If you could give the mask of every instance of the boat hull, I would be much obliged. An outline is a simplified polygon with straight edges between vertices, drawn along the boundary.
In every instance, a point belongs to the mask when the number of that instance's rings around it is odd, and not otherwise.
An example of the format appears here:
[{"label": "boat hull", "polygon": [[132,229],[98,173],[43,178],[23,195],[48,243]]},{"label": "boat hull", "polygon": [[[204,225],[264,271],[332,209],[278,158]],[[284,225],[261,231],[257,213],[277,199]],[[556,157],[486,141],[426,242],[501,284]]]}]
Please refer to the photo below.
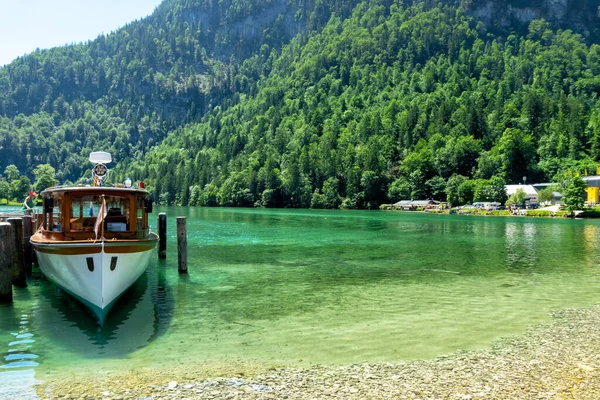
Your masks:
[{"label": "boat hull", "polygon": [[33,243],[42,273],[53,283],[86,305],[102,325],[108,313],[117,300],[146,270],[153,250],[156,244],[155,237],[149,240],[128,242],[114,241],[104,241],[81,243]]}]

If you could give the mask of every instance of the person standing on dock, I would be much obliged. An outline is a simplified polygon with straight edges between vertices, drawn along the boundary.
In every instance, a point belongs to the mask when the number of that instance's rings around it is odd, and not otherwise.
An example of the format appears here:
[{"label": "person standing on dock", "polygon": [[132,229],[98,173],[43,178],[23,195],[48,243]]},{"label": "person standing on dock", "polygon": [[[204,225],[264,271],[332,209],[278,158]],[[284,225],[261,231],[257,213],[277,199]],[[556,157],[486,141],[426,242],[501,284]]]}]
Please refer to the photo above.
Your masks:
[{"label": "person standing on dock", "polygon": [[30,215],[35,205],[33,200],[37,193],[33,191],[30,191],[24,201],[23,204],[22,210],[26,210],[23,212],[27,215]]}]

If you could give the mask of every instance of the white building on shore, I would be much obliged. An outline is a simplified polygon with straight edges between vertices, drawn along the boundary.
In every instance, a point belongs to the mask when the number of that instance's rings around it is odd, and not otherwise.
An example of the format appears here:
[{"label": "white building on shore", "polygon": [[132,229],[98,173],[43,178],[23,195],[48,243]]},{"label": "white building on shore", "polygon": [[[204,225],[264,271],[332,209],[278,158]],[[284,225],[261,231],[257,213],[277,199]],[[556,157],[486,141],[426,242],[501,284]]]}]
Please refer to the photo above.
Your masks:
[{"label": "white building on shore", "polygon": [[534,203],[540,202],[538,200],[538,191],[533,185],[521,184],[515,184],[513,185],[505,185],[506,192],[508,197],[516,193],[518,189],[523,189],[526,195],[525,202]]}]

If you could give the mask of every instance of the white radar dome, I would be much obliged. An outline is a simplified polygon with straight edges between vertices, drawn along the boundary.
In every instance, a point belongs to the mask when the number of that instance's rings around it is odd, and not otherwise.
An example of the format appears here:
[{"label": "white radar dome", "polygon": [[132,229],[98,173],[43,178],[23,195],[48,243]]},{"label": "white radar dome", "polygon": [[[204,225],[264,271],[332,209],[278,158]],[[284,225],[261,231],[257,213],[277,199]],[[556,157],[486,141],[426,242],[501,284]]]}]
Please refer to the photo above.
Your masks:
[{"label": "white radar dome", "polygon": [[113,160],[112,159],[110,154],[106,152],[91,152],[89,157],[89,161],[96,164],[101,163],[101,164],[105,164],[109,163]]}]

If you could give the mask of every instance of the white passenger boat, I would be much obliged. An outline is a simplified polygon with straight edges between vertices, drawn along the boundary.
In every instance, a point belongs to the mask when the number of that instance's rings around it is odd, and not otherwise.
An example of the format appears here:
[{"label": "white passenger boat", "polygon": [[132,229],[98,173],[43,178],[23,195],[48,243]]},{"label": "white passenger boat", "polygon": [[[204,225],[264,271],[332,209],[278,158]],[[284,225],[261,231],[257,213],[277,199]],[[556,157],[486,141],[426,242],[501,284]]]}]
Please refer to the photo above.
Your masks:
[{"label": "white passenger boat", "polygon": [[135,187],[129,181],[122,185],[106,186],[105,181],[109,172],[106,164],[112,161],[109,153],[95,152],[90,155],[90,161],[96,164],[93,170],[94,186],[51,187],[41,192],[43,200],[43,226],[30,240],[36,252],[41,271],[49,280],[79,300],[90,309],[102,326],[108,312],[118,299],[146,270],[153,250],[159,237],[149,230],[148,215],[152,210],[152,203],[142,183]]}]

